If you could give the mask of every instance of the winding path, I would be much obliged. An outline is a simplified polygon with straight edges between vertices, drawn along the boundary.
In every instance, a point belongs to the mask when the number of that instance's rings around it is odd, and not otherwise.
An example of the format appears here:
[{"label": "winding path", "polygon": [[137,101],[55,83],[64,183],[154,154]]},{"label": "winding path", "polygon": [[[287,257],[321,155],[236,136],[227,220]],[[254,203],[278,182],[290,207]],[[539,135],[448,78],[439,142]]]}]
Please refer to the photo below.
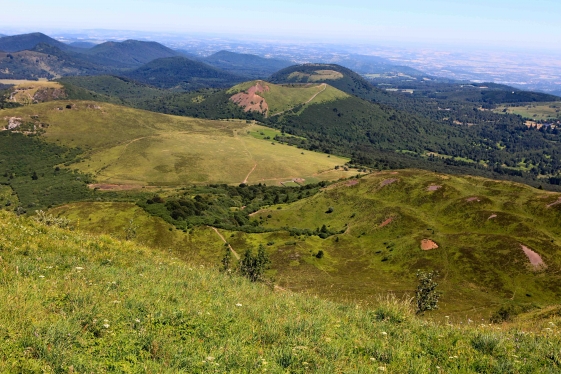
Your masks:
[{"label": "winding path", "polygon": [[223,241],[224,243],[228,245],[229,248],[236,258],[237,259],[239,260],[240,258],[239,254],[234,250],[232,246],[228,243],[224,237],[215,227],[211,227],[216,233]]}]

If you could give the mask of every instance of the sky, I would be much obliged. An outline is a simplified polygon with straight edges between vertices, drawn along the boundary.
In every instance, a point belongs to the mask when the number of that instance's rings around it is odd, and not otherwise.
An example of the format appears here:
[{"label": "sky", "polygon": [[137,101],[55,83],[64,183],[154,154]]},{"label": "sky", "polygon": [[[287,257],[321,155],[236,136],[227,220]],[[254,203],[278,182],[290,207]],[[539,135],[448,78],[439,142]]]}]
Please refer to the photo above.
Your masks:
[{"label": "sky", "polygon": [[255,0],[232,1],[228,0],[101,0],[83,2],[79,0],[24,0],[18,1],[0,0],[0,33],[12,30],[29,32],[33,31],[102,29],[184,33],[209,33],[234,37],[273,38],[289,42],[300,41],[319,41],[327,43],[411,43],[467,46],[561,50],[561,0],[368,0],[285,0],[281,1]]}]

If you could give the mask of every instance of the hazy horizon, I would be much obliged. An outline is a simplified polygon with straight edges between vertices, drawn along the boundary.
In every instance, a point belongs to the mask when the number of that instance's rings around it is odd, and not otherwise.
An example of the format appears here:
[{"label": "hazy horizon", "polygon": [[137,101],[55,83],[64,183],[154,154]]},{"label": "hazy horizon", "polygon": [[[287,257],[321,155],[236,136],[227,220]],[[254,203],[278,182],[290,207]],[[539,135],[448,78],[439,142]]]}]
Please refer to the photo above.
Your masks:
[{"label": "hazy horizon", "polygon": [[353,0],[342,5],[335,1],[269,1],[265,3],[252,0],[241,5],[223,1],[212,1],[204,4],[177,0],[158,1],[148,0],[125,0],[117,3],[101,0],[95,3],[78,4],[65,0],[45,2],[32,0],[25,3],[10,3],[3,5],[4,12],[0,16],[0,33],[19,33],[39,31],[44,33],[100,30],[193,36],[220,37],[245,40],[337,44],[370,44],[412,46],[443,48],[498,48],[502,50],[539,50],[558,51],[561,44],[561,23],[557,22],[556,15],[561,14],[561,3],[548,0],[533,1],[475,0],[470,2],[430,0],[421,3],[410,0],[399,0],[392,2],[370,2]]}]

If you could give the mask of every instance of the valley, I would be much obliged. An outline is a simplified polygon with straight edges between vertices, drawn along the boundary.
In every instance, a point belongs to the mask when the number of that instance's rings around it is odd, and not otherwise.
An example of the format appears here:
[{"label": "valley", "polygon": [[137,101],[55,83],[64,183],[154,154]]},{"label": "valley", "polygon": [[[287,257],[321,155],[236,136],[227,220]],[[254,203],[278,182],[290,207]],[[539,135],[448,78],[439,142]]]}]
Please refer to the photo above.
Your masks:
[{"label": "valley", "polygon": [[549,93],[528,91],[493,82],[470,82],[432,76],[416,69],[425,62],[399,67],[391,58],[343,53],[314,61],[314,48],[296,63],[285,55],[249,54],[226,45],[217,50],[195,50],[149,40],[116,39],[63,42],[41,33],[0,36],[0,297],[8,302],[0,304],[0,372],[269,372],[556,373],[561,366],[558,325],[561,321],[561,132],[558,114],[561,98]]}]

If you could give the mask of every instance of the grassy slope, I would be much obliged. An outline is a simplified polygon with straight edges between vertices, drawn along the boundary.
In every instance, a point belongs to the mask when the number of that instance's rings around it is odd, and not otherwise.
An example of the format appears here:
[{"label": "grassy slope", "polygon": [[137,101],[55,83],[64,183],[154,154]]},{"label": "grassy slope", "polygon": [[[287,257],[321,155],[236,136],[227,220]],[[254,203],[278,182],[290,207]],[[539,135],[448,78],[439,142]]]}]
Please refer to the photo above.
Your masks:
[{"label": "grassy slope", "polygon": [[[345,182],[309,199],[302,200],[278,210],[273,207],[258,214],[254,218],[263,219],[267,227],[293,227],[313,229],[324,225],[333,230],[348,230],[339,239],[295,238],[295,246],[282,248],[274,255],[281,282],[295,289],[304,289],[336,298],[367,299],[378,292],[392,291],[413,293],[416,269],[438,269],[442,273],[441,286],[444,293],[442,313],[450,314],[487,317],[503,303],[547,305],[559,299],[561,279],[557,273],[560,267],[561,239],[560,204],[547,209],[546,205],[557,200],[558,194],[545,193],[522,185],[470,177],[455,177],[417,171],[402,171],[395,174],[387,173],[376,174],[363,178],[357,186],[347,186]],[[519,243],[525,244],[540,254],[549,268],[544,273],[532,271]],[[426,238],[439,243],[440,249],[425,252],[420,250],[420,241]],[[239,234],[239,241],[231,240],[233,246],[243,246],[248,239]],[[381,188],[381,181],[397,178],[398,182]],[[437,192],[426,191],[432,183],[443,186]],[[319,261],[312,255],[323,249],[325,257]],[[392,217],[393,222],[381,229],[380,224]],[[469,197],[478,197],[479,201],[467,202]],[[330,214],[325,213],[330,205],[335,211]],[[496,218],[488,219],[494,213]]]},{"label": "grassy slope", "polygon": [[0,330],[4,338],[0,350],[0,371],[13,372],[245,372],[256,371],[281,372],[364,373],[384,369],[388,372],[426,373],[439,370],[450,373],[558,372],[560,363],[558,327],[546,320],[534,324],[535,333],[485,326],[438,325],[413,319],[402,304],[389,302],[372,309],[332,303],[289,293],[273,293],[267,288],[188,264],[178,259],[175,252],[156,252],[129,242],[121,242],[105,236],[97,237],[43,226],[0,211],[0,297],[7,302],[0,303]]},{"label": "grassy slope", "polygon": [[[559,195],[540,191],[521,185],[471,177],[452,177],[417,171],[401,171],[397,174],[379,173],[362,178],[357,185],[348,186],[346,182],[332,186],[315,196],[289,205],[273,206],[252,216],[266,227],[278,228],[289,227],[312,230],[325,224],[332,231],[347,230],[343,233],[323,240],[316,236],[292,236],[286,231],[258,234],[222,231],[230,244],[241,254],[247,248],[265,244],[273,260],[271,274],[281,286],[292,290],[308,292],[336,300],[358,300],[368,302],[389,291],[401,294],[413,294],[416,282],[415,273],[418,269],[441,271],[440,288],[444,293],[438,316],[450,315],[455,320],[466,318],[487,318],[502,306],[512,305],[518,308],[542,307],[558,301],[561,279],[557,273],[561,264],[559,260],[561,232],[559,214],[561,205],[546,208],[547,204],[556,201]],[[118,229],[114,228],[117,221],[110,218],[119,216],[117,207],[100,204],[79,203],[59,208],[53,212],[75,219],[79,218],[83,229],[101,232],[122,232],[126,222],[125,218],[120,219]],[[208,228],[196,228],[190,232],[199,244],[210,238],[208,245],[202,245],[192,255],[207,262],[219,263],[221,248],[214,235],[208,236]],[[549,267],[545,272],[533,272],[519,244],[524,244],[538,252]],[[420,241],[425,238],[435,240],[441,248],[433,251],[421,252]],[[169,245],[159,243],[163,236],[146,243],[160,248]],[[398,182],[380,188],[380,182],[397,177]],[[436,191],[426,191],[432,183],[443,187]],[[320,249],[326,255],[321,259],[314,257]],[[389,218],[394,220],[385,227],[378,227]],[[471,197],[478,197],[480,201],[465,201]],[[333,214],[325,213],[330,206],[334,208]],[[146,231],[151,235],[158,230],[150,228]],[[192,253],[193,245],[185,253]],[[496,218],[488,219],[494,213]]]},{"label": "grassy slope", "polygon": [[[330,86],[318,85],[279,85],[263,82],[270,90],[257,94],[264,97],[269,107],[269,113],[271,115],[288,110],[294,107],[305,103],[317,94],[317,96],[309,104],[329,102],[349,97],[347,94]],[[253,86],[259,81],[249,81],[233,87],[226,92],[233,94],[241,91],[245,91],[252,86]]]},{"label": "grassy slope", "polygon": [[[49,124],[44,139],[65,146],[81,148],[85,152],[84,161],[70,166],[87,173],[91,173],[101,182],[142,184],[175,185],[189,183],[241,183],[257,163],[257,166],[248,179],[249,182],[278,182],[297,177],[308,177],[344,164],[348,159],[307,151],[302,154],[301,150],[286,145],[272,144],[249,134],[262,128],[242,121],[212,121],[170,116],[107,104],[88,102],[74,102],[74,109],[55,110],[61,103],[47,103],[5,111],[6,115],[26,118],[32,115],[38,115],[40,121]],[[339,172],[336,178],[346,175]]]}]

